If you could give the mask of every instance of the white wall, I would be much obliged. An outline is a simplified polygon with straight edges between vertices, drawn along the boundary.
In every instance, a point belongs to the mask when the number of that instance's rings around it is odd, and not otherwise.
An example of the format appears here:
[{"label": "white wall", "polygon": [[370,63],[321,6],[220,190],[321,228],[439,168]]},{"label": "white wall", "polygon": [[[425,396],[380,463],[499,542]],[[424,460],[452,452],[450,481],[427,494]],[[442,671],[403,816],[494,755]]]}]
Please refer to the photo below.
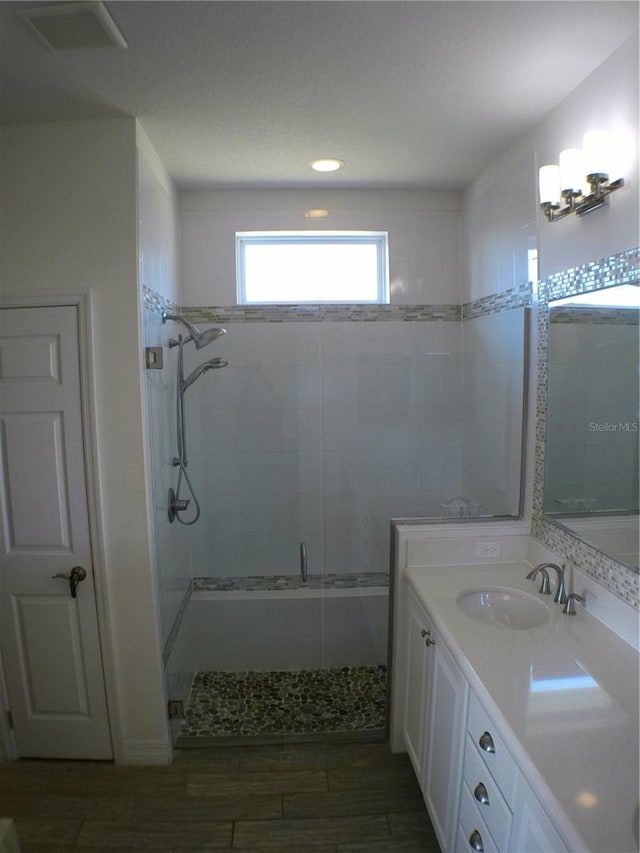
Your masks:
[{"label": "white wall", "polygon": [[144,432],[141,393],[141,350],[137,277],[136,178],[136,123],[132,118],[11,126],[2,132],[2,223],[1,244],[3,294],[33,294],[72,289],[91,289],[93,296],[93,339],[98,457],[104,556],[102,583],[109,628],[101,637],[110,676],[107,680],[111,702],[117,760],[167,760],[170,756],[164,706],[160,652],[154,608],[155,587],[148,534],[144,461]]},{"label": "white wall", "polygon": [[[637,32],[599,67],[532,131],[505,152],[473,182],[463,195],[462,219],[463,285],[464,300],[469,300],[527,283],[526,251],[538,242],[539,278],[597,260],[637,246],[639,241],[638,110],[638,37]],[[560,222],[548,223],[539,208],[537,193],[537,165],[556,161],[560,151],[567,147],[581,147],[583,134],[592,128],[627,135],[628,151],[627,165],[622,167],[625,186],[611,197],[609,206],[582,217],[570,216]],[[536,437],[537,327],[533,319],[530,343],[529,401],[527,419],[527,516],[533,513],[533,495],[542,488],[540,466],[536,464]],[[557,531],[557,549],[566,554],[575,550],[575,540]],[[613,581],[610,590],[623,597],[619,589]]]},{"label": "white wall", "polygon": [[[176,350],[168,347],[168,340],[184,330],[172,323],[163,326],[160,311],[147,307],[142,310],[144,346],[162,347],[165,364],[162,370],[149,369],[144,371],[147,438],[147,474],[150,529],[154,530],[153,549],[159,599],[161,645],[170,653],[165,665],[166,697],[183,700],[193,677],[192,648],[182,635],[178,643],[171,629],[182,616],[181,607],[189,590],[191,577],[191,528],[169,520],[167,511],[169,487],[176,488],[177,472],[172,461],[177,452],[176,437]],[[176,192],[173,183],[139,125],[137,129],[138,159],[138,247],[140,288],[146,287],[175,305],[181,299],[177,274],[177,239]]]},{"label": "white wall", "polygon": [[[457,193],[415,191],[281,190],[238,191],[186,191],[179,194],[180,224],[180,268],[185,306],[235,305],[236,301],[235,268],[235,232],[246,230],[376,230],[389,232],[389,268],[392,304],[448,304],[460,302],[460,282],[459,197]],[[304,218],[306,210],[318,208],[327,209],[330,216],[321,220]]]},{"label": "white wall", "polygon": [[[623,251],[639,243],[638,146],[638,40],[636,34],[595,71],[534,129],[510,148],[476,179],[463,195],[462,227],[463,235],[463,292],[466,301],[527,283],[527,249],[538,247],[539,278]],[[582,217],[570,216],[561,222],[548,223],[539,209],[537,193],[537,166],[558,161],[559,152],[568,147],[582,147],[582,135],[593,128],[626,135],[628,155],[622,168],[626,186],[612,196],[608,207]]]}]

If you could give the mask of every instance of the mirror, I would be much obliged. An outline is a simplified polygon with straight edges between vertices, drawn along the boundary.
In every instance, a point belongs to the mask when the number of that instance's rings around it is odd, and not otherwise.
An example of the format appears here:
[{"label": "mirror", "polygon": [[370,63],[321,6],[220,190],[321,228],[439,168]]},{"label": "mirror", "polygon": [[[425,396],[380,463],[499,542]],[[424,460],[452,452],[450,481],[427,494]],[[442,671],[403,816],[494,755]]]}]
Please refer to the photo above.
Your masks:
[{"label": "mirror", "polygon": [[638,544],[639,456],[638,330],[640,287],[637,283],[613,286],[549,302],[547,435],[543,510],[546,519],[637,572],[639,568]]}]

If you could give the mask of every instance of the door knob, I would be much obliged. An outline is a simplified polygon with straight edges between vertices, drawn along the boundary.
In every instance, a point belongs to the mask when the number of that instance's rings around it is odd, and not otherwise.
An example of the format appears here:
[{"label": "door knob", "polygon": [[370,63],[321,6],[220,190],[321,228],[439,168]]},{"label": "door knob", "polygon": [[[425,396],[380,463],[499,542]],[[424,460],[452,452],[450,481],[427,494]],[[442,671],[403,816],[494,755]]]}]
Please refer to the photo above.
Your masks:
[{"label": "door knob", "polygon": [[53,578],[62,578],[68,580],[69,582],[71,597],[76,599],[77,595],[77,585],[86,578],[87,574],[86,570],[80,566],[76,566],[71,571],[69,575],[58,573],[53,576]]}]

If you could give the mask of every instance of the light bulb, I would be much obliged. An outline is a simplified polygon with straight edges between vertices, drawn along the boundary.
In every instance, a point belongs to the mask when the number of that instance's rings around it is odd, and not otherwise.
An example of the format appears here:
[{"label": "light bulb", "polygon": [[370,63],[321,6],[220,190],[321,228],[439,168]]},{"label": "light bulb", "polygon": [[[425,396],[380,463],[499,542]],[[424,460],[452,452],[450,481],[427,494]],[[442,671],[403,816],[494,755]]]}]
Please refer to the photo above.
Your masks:
[{"label": "light bulb", "polygon": [[590,131],[583,136],[583,151],[585,170],[585,174],[602,174],[609,175],[609,135],[604,131]]},{"label": "light bulb", "polygon": [[566,149],[560,153],[559,160],[560,186],[562,191],[569,190],[576,194],[580,194],[586,183],[586,175],[584,164],[583,152],[579,149]]},{"label": "light bulb", "polygon": [[560,171],[558,165],[545,165],[539,168],[539,192],[541,204],[549,203],[553,205],[559,205],[561,196],[560,187]]}]

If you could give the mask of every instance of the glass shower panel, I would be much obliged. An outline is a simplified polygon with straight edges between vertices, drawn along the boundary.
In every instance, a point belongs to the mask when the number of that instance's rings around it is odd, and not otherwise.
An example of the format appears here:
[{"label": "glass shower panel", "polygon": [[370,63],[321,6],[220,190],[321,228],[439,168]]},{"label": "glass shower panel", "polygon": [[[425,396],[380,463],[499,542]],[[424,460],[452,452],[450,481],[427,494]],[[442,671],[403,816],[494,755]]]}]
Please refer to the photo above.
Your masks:
[{"label": "glass shower panel", "polygon": [[481,516],[518,515],[520,508],[520,496],[523,432],[526,308],[519,307],[464,320],[464,388],[465,418],[463,440],[463,491],[472,498]]}]

